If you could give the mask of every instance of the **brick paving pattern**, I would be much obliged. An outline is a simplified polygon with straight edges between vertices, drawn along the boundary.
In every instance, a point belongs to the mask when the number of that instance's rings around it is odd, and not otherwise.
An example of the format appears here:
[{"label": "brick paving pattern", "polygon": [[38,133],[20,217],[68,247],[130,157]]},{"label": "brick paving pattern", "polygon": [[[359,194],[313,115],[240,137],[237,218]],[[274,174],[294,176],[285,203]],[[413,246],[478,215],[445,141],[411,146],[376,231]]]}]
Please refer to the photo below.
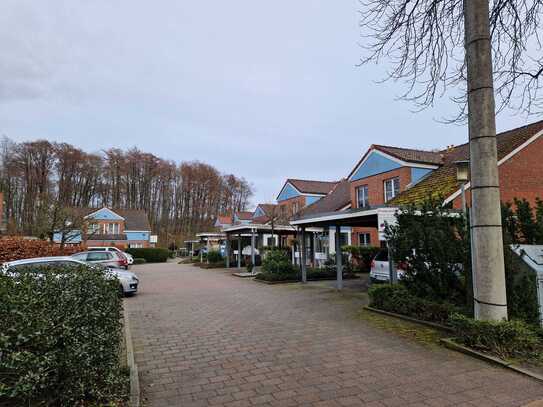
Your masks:
[{"label": "brick paving pattern", "polygon": [[360,303],[322,288],[293,286],[270,286],[236,278],[220,271],[206,270],[170,263],[134,267],[141,280],[141,293],[125,302],[129,311],[137,363],[146,406],[180,406],[184,407],[223,406],[231,407],[276,406],[520,406],[543,397],[543,385],[525,377],[437,346],[428,346],[380,329],[355,316]]}]

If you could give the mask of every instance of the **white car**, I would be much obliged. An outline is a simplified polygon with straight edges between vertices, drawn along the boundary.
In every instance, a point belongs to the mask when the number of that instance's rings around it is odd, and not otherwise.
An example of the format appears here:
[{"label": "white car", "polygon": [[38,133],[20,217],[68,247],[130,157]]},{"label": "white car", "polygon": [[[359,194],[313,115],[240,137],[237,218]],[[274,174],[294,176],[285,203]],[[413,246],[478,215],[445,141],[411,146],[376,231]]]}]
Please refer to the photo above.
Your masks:
[{"label": "white car", "polygon": [[126,257],[128,264],[128,265],[132,265],[134,261],[134,259],[132,255],[121,250],[116,247],[112,246],[108,247],[89,247],[88,246],[87,251],[113,251],[119,253],[120,253]]},{"label": "white car", "polygon": [[[97,268],[102,266],[93,265],[68,256],[55,256],[51,257],[33,258],[8,262],[3,263],[0,269],[0,272],[7,274],[16,272],[18,268],[28,267],[33,265],[38,266],[57,266],[61,267],[70,266],[81,266]],[[107,274],[118,279],[120,283],[119,289],[123,296],[130,296],[134,294],[138,291],[139,280],[136,275],[132,272],[116,268],[112,268],[106,267]]]},{"label": "white car", "polygon": [[[374,258],[371,264],[370,277],[371,281],[390,281],[390,270],[389,261],[388,250],[385,249],[380,251]],[[400,268],[397,268],[397,276],[398,280],[402,278],[405,274],[404,270]]]}]

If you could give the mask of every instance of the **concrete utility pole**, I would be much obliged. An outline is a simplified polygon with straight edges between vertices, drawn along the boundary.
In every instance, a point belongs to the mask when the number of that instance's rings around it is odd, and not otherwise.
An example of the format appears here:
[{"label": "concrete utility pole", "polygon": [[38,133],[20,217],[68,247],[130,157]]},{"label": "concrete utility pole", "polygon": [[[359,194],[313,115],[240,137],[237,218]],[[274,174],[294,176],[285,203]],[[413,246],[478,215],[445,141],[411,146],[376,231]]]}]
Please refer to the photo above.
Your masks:
[{"label": "concrete utility pole", "polygon": [[507,319],[506,290],[501,218],[499,182],[497,162],[497,151],[492,60],[489,21],[489,0],[469,0],[464,2],[465,38],[468,96],[468,113],[470,148],[471,187],[472,205],[473,270],[474,277],[475,318],[483,320],[498,320]]}]

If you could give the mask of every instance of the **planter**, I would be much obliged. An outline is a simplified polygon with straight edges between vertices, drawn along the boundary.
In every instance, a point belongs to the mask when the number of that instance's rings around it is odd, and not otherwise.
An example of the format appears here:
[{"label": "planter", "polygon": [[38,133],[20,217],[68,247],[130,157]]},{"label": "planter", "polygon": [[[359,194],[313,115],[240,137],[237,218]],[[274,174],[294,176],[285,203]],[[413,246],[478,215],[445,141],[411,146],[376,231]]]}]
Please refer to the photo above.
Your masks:
[{"label": "planter", "polygon": [[[300,282],[302,281],[298,279],[284,280],[270,281],[264,280],[260,280],[255,278],[255,281],[264,283],[273,284],[301,283]],[[337,277],[332,277],[314,278],[308,277],[307,280],[308,282],[321,281],[335,281]],[[349,280],[361,278],[358,276],[354,275],[352,276],[345,276],[344,275],[343,280]]]},{"label": "planter", "polygon": [[543,383],[543,375],[538,374],[522,367],[516,365],[512,362],[509,362],[494,356],[490,355],[484,353],[467,347],[456,342],[454,338],[443,338],[439,340],[443,345],[449,349],[457,351],[465,354],[511,370],[516,372],[530,377]]},{"label": "planter", "polygon": [[135,362],[134,352],[132,340],[131,336],[130,325],[128,315],[126,308],[123,309],[124,323],[125,344],[127,363],[130,373],[130,390],[128,403],[129,407],[140,407],[140,392],[139,375],[137,366]]},{"label": "planter", "polygon": [[384,315],[393,317],[407,321],[430,327],[436,329],[448,332],[455,332],[452,328],[436,323],[422,320],[411,317],[404,315],[382,310],[368,306],[365,306],[364,309],[372,312],[377,313]]}]

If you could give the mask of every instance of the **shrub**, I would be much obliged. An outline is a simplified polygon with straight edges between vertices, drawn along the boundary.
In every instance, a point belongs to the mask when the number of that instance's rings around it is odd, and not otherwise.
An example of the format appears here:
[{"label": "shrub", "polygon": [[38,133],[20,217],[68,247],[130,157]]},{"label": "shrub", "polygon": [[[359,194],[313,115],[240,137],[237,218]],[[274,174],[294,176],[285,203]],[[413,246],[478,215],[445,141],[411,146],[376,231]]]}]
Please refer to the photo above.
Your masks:
[{"label": "shrub", "polygon": [[4,399],[10,405],[53,405],[58,406],[107,405],[112,401],[123,398],[126,387],[126,378],[120,366],[120,350],[122,335],[121,317],[122,301],[118,294],[119,281],[108,278],[101,272],[83,267],[51,270],[43,268],[38,279],[34,270],[23,269],[15,276],[0,275],[0,348],[0,405]]},{"label": "shrub", "polygon": [[403,284],[383,284],[372,286],[369,290],[370,306],[375,308],[408,316],[426,321],[444,324],[448,324],[449,316],[454,313],[459,313],[461,310],[452,304],[435,302],[420,298],[412,295]]},{"label": "shrub", "polygon": [[500,322],[482,321],[478,321],[459,314],[455,314],[450,317],[450,322],[456,332],[457,337],[456,340],[465,345],[471,348],[496,355],[501,358],[506,359],[512,358],[529,359],[536,359],[543,360],[543,344],[541,330],[533,327],[519,320],[504,321]]},{"label": "shrub", "polygon": [[145,259],[147,263],[166,262],[169,257],[169,253],[168,249],[160,248],[130,248],[125,251],[130,254],[135,258],[141,258]]},{"label": "shrub", "polygon": [[367,246],[342,246],[342,251],[351,255],[353,264],[360,272],[370,272],[371,266],[372,261],[375,256],[381,249],[377,247]]},{"label": "shrub", "polygon": [[283,274],[294,273],[296,272],[296,268],[291,264],[291,261],[287,255],[283,251],[279,250],[270,250],[262,262],[262,271],[266,273],[279,273]]},{"label": "shrub", "polygon": [[221,262],[223,258],[220,252],[215,250],[209,251],[206,258],[210,263],[216,263]]},{"label": "shrub", "polygon": [[137,265],[140,264],[145,264],[147,262],[146,259],[142,258],[134,258],[134,260],[133,264]]}]

